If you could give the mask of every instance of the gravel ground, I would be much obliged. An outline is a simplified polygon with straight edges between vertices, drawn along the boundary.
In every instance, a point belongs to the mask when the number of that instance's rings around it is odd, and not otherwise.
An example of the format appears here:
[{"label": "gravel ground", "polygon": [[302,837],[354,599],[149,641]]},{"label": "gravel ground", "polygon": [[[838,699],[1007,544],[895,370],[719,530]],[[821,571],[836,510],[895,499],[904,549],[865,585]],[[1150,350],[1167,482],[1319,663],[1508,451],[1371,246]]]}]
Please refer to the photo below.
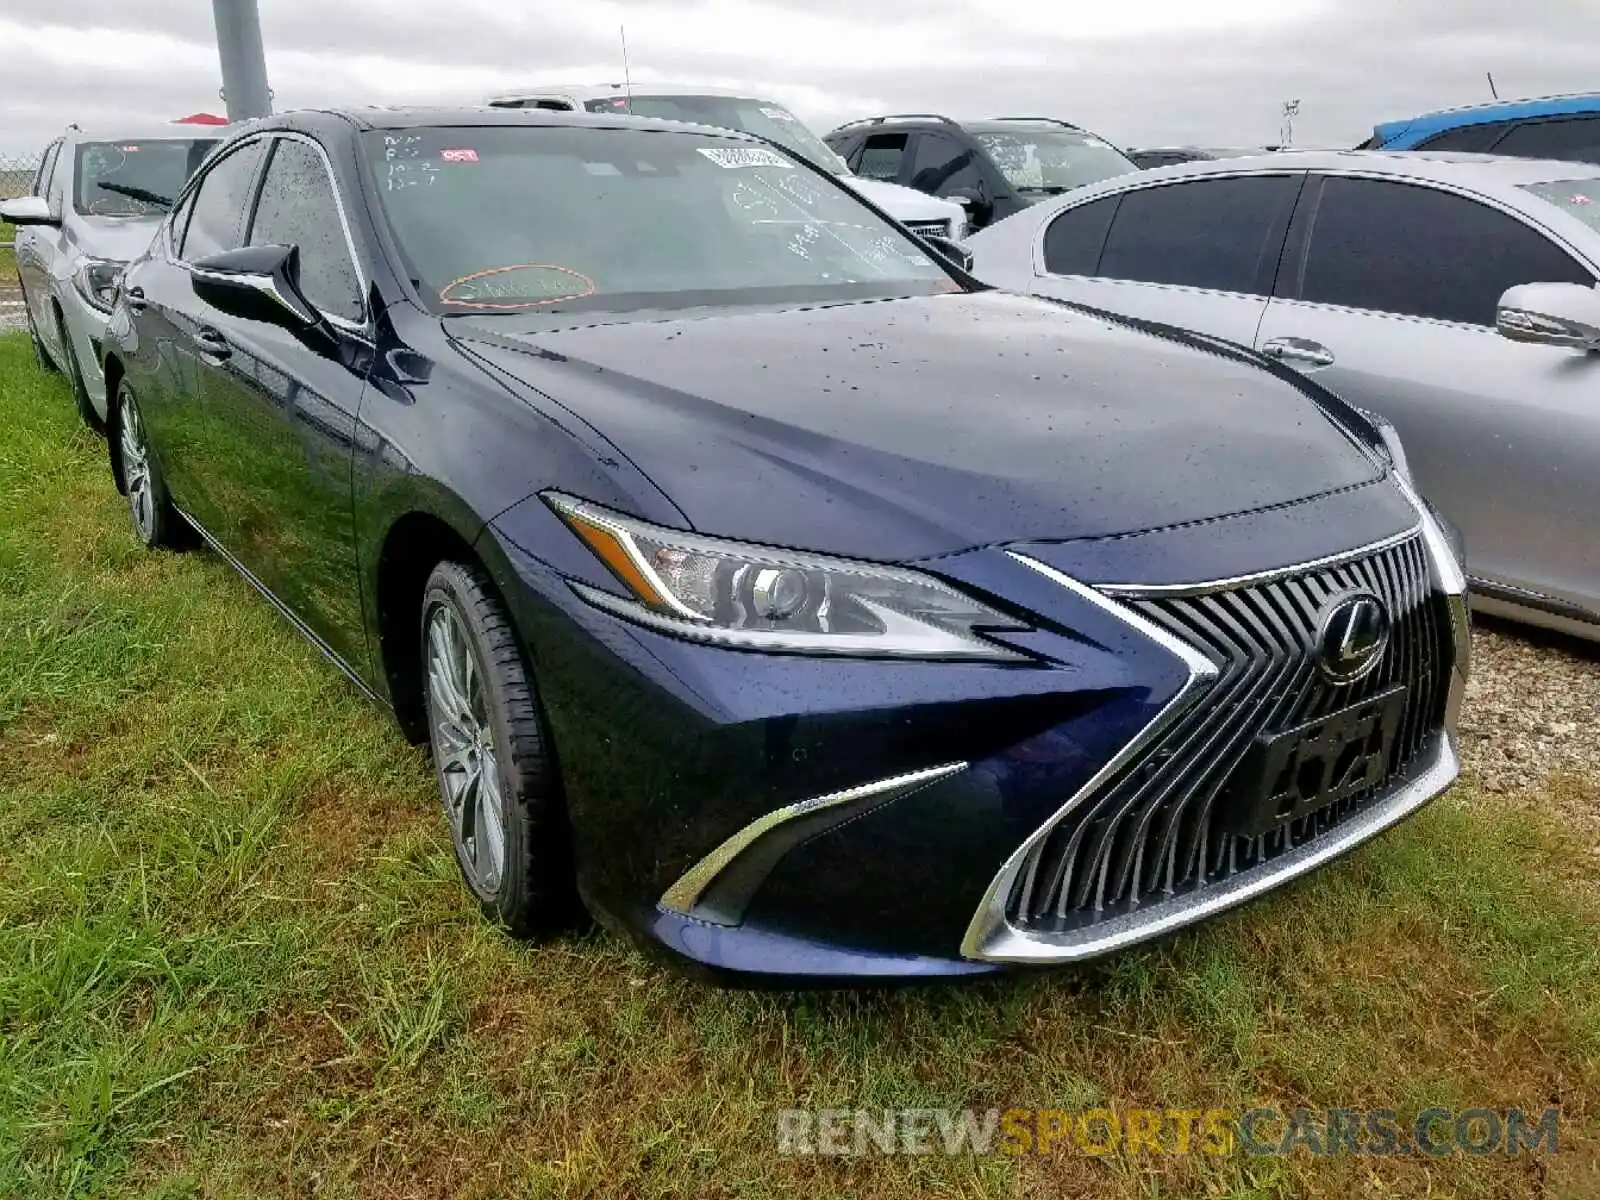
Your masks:
[{"label": "gravel ground", "polygon": [[[1530,799],[1542,807],[1555,806],[1569,826],[1587,838],[1600,872],[1600,646],[1496,622],[1475,627],[1473,672],[1461,721],[1464,766],[1468,776],[1489,792]],[[1562,776],[1557,786],[1549,786],[1552,776]]]}]

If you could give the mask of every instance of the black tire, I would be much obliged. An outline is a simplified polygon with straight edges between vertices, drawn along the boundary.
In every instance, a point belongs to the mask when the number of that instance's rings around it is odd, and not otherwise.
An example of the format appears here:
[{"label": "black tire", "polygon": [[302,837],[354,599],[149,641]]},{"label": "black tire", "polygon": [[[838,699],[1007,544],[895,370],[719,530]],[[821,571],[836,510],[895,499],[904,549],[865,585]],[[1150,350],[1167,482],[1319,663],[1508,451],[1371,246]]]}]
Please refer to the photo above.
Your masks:
[{"label": "black tire", "polygon": [[39,335],[24,289],[23,294],[25,318],[36,363],[40,369],[49,372],[56,372],[59,368],[50,356]]},{"label": "black tire", "polygon": [[185,549],[190,543],[188,527],[171,502],[158,462],[150,450],[133,390],[124,380],[118,386],[115,403],[111,410],[111,444],[116,463],[117,483],[128,501],[135,534],[148,548],[174,550]]},{"label": "black tire", "polygon": [[93,408],[62,312],[56,307],[54,317],[58,337],[62,343],[64,361],[61,365],[71,387],[74,404],[80,418],[86,426],[98,433],[104,433],[104,424],[98,413]]},{"label": "black tire", "polygon": [[[576,891],[570,829],[558,774],[543,726],[536,690],[502,604],[478,566],[446,560],[435,568],[425,585],[420,615],[421,689],[440,794],[463,878],[485,914],[519,938],[543,938],[573,927],[583,911]],[[462,666],[466,686],[439,687],[434,654],[441,647],[439,622],[453,622],[450,662]],[[498,813],[500,851],[498,869],[494,871],[495,837],[493,813]]]}]

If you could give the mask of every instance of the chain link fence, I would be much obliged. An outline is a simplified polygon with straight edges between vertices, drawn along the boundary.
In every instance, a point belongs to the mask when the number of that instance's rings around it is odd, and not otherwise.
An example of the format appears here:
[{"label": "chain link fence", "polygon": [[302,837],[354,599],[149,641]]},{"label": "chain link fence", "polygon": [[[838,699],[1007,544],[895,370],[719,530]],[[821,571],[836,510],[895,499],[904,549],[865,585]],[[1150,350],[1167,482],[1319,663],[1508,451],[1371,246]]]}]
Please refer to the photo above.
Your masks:
[{"label": "chain link fence", "polygon": [[[8,155],[0,152],[0,199],[6,199],[27,194],[30,190],[39,164],[38,155]],[[0,222],[0,250],[9,250],[12,246],[12,234],[11,227]]]}]

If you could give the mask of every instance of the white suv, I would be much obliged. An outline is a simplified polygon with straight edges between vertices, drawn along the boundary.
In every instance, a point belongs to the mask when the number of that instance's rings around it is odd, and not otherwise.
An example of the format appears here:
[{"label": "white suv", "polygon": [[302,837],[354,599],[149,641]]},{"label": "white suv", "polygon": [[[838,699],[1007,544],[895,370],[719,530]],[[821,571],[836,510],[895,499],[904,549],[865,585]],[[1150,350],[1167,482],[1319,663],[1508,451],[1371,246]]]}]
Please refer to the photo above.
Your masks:
[{"label": "white suv", "polygon": [[729,90],[699,85],[667,85],[645,82],[631,89],[621,82],[595,85],[557,85],[528,87],[489,98],[489,106],[626,114],[734,129],[768,139],[825,170],[914,232],[959,241],[967,233],[965,211],[957,204],[903,186],[854,176],[841,158],[780,103]]},{"label": "white suv", "polygon": [[86,423],[97,428],[106,417],[106,399],[100,348],[123,265],[142,254],[179,191],[197,166],[232,128],[208,126],[202,134],[192,126],[168,125],[92,134],[73,128],[46,147],[31,195],[0,202],[0,217],[16,226],[15,253],[30,332],[40,364],[59,368],[70,381],[76,406]]}]

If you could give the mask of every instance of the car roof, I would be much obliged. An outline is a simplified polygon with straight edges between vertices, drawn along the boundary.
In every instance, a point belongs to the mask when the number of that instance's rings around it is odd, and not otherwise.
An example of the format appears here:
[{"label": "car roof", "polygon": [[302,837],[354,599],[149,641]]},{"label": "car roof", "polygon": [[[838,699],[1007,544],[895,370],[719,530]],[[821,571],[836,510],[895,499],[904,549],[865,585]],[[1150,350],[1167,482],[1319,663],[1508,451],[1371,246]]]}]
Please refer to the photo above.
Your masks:
[{"label": "car roof", "polygon": [[1231,158],[1193,161],[1141,172],[1140,178],[1153,180],[1217,173],[1234,173],[1244,169],[1286,171],[1309,170],[1337,171],[1354,170],[1445,183],[1454,183],[1485,191],[1504,191],[1527,184],[1560,180],[1600,177],[1600,164],[1437,151],[1282,150],[1273,152],[1253,153]]},{"label": "car roof", "polygon": [[1374,127],[1374,133],[1380,142],[1387,142],[1403,135],[1420,137],[1466,125],[1490,123],[1497,121],[1600,111],[1600,93],[1574,93],[1543,97],[1481,103],[1440,110],[1412,117],[1381,123]]},{"label": "car roof", "polygon": [[759,99],[764,97],[759,89],[736,89],[709,85],[685,83],[644,82],[634,85],[623,82],[576,84],[540,84],[511,88],[492,96],[491,101],[508,101],[550,96],[568,97],[580,101],[626,97],[634,94],[651,97],[708,95],[735,98]]},{"label": "car roof", "polygon": [[605,129],[673,130],[767,145],[762,139],[723,127],[613,113],[496,108],[484,106],[456,107],[372,107],[297,110],[250,123],[249,130],[295,129],[328,133],[340,126],[366,131],[423,128],[532,126]]},{"label": "car roof", "polygon": [[222,140],[246,127],[247,121],[225,125],[192,124],[175,122],[161,123],[142,121],[85,129],[68,127],[64,132],[65,140],[75,143],[168,140]]}]

